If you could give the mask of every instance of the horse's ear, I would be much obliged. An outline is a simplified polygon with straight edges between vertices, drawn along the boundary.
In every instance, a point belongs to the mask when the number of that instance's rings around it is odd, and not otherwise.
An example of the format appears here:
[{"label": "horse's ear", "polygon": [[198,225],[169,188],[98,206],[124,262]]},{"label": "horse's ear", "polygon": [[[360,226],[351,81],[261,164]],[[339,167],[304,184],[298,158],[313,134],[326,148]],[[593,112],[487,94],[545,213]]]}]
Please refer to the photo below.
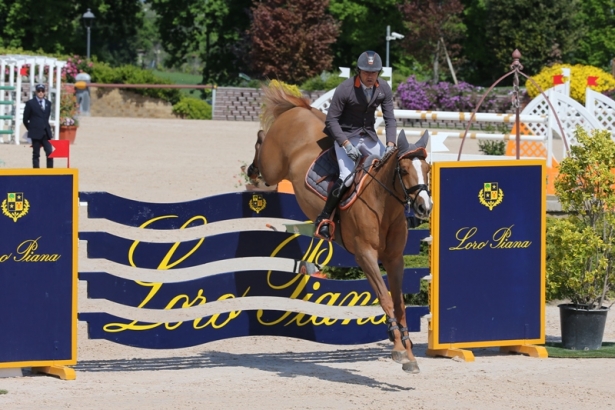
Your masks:
[{"label": "horse's ear", "polygon": [[398,152],[401,153],[407,152],[409,150],[410,146],[405,134],[404,130],[402,129],[399,134],[397,140],[397,144]]},{"label": "horse's ear", "polygon": [[425,130],[425,131],[419,141],[418,140],[415,144],[417,148],[426,148],[430,137],[428,130]]}]

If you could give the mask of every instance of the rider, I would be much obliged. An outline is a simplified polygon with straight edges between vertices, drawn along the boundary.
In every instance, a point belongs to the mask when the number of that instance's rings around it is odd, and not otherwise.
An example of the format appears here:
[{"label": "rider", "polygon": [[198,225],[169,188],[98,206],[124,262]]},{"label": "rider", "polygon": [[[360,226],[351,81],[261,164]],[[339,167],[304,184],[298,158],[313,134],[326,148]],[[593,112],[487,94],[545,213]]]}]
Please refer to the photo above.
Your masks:
[{"label": "rider", "polygon": [[[377,78],[382,68],[382,61],[379,55],[373,51],[365,51],[359,57],[357,63],[358,74],[354,77],[346,80],[336,88],[326,117],[324,133],[335,140],[334,145],[340,171],[339,178],[334,184],[327,199],[323,210],[315,221],[316,229],[315,236],[331,241],[333,234],[329,229],[332,222],[329,218],[352,182],[352,178],[346,178],[354,171],[355,164],[362,154],[359,149],[381,156],[395,148],[396,128],[396,121],[394,117],[393,96],[391,89],[387,82]],[[375,111],[378,106],[381,106],[386,128],[386,137],[387,145],[386,149],[378,137],[374,128],[375,118]]]}]

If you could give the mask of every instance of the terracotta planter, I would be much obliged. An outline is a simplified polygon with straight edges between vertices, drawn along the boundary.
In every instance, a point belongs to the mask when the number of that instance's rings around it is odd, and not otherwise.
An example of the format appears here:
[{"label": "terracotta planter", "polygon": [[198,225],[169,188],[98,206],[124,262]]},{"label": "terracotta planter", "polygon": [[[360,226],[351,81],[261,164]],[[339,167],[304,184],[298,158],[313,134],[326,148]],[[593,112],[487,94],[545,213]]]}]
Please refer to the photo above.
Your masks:
[{"label": "terracotta planter", "polygon": [[72,144],[74,143],[76,136],[77,127],[75,126],[60,126],[59,139],[62,140],[67,140]]}]

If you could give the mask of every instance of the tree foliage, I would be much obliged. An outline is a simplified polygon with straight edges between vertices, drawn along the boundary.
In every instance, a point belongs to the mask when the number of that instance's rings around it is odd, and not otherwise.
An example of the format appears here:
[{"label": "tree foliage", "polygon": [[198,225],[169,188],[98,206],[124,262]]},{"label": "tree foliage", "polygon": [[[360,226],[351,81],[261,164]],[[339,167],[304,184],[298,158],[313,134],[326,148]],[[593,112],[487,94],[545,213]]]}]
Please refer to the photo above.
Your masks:
[{"label": "tree foliage", "polygon": [[[397,7],[405,0],[331,0],[329,9],[334,18],[341,23],[338,38],[332,46],[335,67],[352,67],[361,53],[367,50],[377,51],[385,64],[386,54],[386,25],[390,26],[392,31],[404,33],[403,19]],[[390,42],[390,63],[399,62],[402,56],[402,49],[398,40]]]},{"label": "tree foliage", "polygon": [[115,64],[133,62],[136,54],[136,38],[143,21],[143,6],[140,0],[74,0],[52,1],[17,0],[0,0],[0,45],[5,47],[20,48],[33,51],[40,50],[47,53],[86,54],[87,42],[87,34],[81,16],[89,7],[95,15],[91,29],[91,53],[108,62]]},{"label": "tree foliage", "polygon": [[441,63],[445,63],[445,55],[443,42],[452,61],[458,60],[461,50],[461,42],[465,36],[466,29],[461,19],[463,7],[459,0],[416,0],[412,1],[406,0],[399,8],[404,18],[408,32],[403,42],[404,48],[422,63],[427,65],[431,60],[433,64],[434,83],[439,80],[438,67]]},{"label": "tree foliage", "polygon": [[571,59],[577,43],[582,35],[583,29],[575,15],[579,10],[579,0],[486,0],[484,17],[485,35],[484,45],[487,51],[484,55],[490,60],[491,65],[494,69],[493,77],[498,77],[505,72],[509,71],[512,60],[512,52],[516,49],[520,50],[525,73],[533,74],[539,72],[543,66]]},{"label": "tree foliage", "polygon": [[148,0],[152,8],[158,15],[157,24],[163,46],[169,57],[167,64],[173,66],[177,66],[187,62],[192,58],[198,56],[204,62],[203,75],[203,83],[214,83],[233,84],[239,81],[238,75],[248,67],[244,57],[249,49],[246,32],[250,24],[250,17],[249,12],[253,0]]},{"label": "tree foliage", "polygon": [[264,76],[292,83],[299,83],[325,70],[330,69],[333,58],[330,45],[334,43],[338,34],[338,26],[332,16],[325,13],[329,0],[264,0],[255,3],[253,10],[253,20],[249,32],[251,43],[250,60],[254,71]]},{"label": "tree foliage", "polygon": [[582,12],[578,15],[582,26],[585,27],[586,31],[578,43],[578,48],[575,54],[576,62],[595,66],[607,69],[612,58],[615,58],[615,0],[584,0],[581,4]]}]

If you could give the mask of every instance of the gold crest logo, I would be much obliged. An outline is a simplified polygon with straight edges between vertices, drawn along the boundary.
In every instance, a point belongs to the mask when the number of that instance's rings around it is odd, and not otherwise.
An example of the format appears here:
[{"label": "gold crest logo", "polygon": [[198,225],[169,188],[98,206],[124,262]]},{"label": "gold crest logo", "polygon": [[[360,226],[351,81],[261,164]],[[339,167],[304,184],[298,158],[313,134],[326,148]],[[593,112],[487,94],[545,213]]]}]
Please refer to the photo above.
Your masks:
[{"label": "gold crest logo", "polygon": [[3,200],[1,205],[2,213],[6,216],[10,218],[15,222],[20,218],[28,213],[30,205],[28,200],[24,199],[23,193],[7,193],[7,199]]},{"label": "gold crest logo", "polygon": [[266,207],[266,200],[259,194],[254,194],[251,199],[249,203],[249,208],[258,214]]},{"label": "gold crest logo", "polygon": [[478,197],[481,204],[489,208],[490,211],[496,206],[502,202],[504,194],[502,190],[498,186],[498,182],[492,182],[488,183],[484,183],[484,187],[480,191]]}]

